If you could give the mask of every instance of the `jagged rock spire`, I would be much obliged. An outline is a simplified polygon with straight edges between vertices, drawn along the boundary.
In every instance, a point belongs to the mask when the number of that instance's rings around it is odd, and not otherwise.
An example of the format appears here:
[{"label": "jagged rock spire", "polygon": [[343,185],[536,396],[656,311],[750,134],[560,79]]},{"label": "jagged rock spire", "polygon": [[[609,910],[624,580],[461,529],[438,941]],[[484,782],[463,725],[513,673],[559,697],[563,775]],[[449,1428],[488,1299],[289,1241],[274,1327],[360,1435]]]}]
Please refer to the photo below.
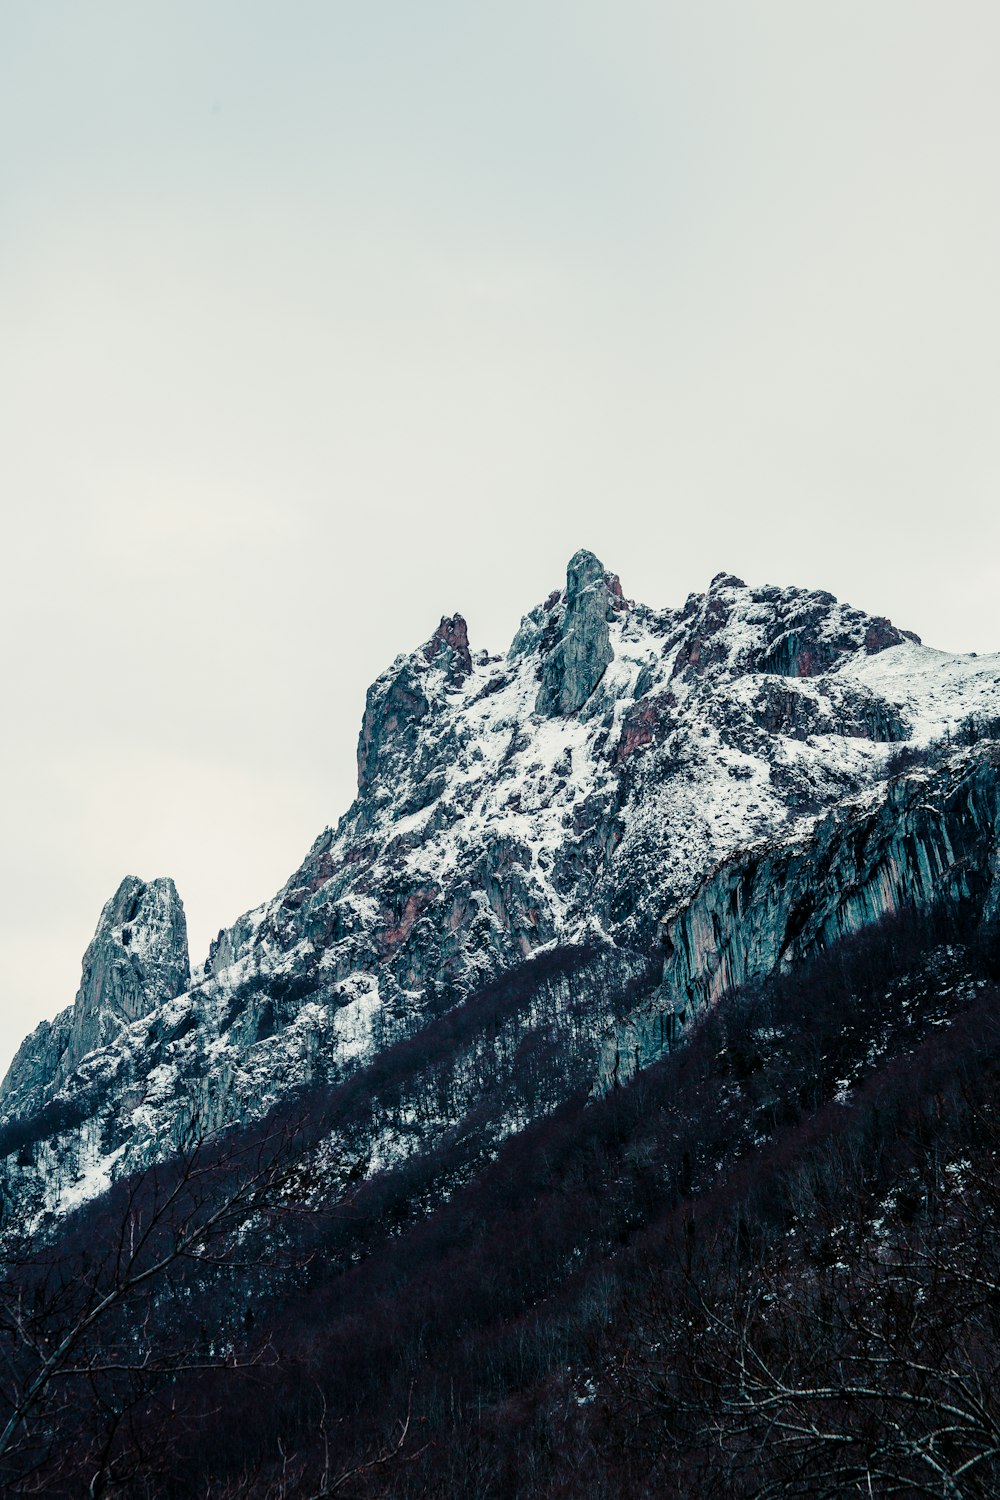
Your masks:
[{"label": "jagged rock spire", "polygon": [[590,551],[582,549],[571,558],[567,568],[566,606],[558,642],[544,661],[542,680],[535,706],[538,713],[547,717],[576,711],[589,699],[613,657],[608,626],[609,619],[625,605],[617,575],[608,574],[600,560]]},{"label": "jagged rock spire", "polygon": [[74,1003],[69,1045],[63,1063],[64,1069],[95,1047],[104,1045],[124,1026],[184,991],[191,981],[185,912],[172,878],[161,878],[146,882],[132,875],[126,876],[103,909],[95,934],[84,956],[81,984]]},{"label": "jagged rock spire", "polygon": [[443,616],[431,638],[418,650],[399,660],[369,688],[357,751],[359,795],[366,796],[378,776],[391,770],[397,759],[410,757],[415,749],[418,727],[431,710],[432,689],[428,684],[428,667],[440,669],[451,687],[459,687],[473,669],[464,616]]},{"label": "jagged rock spire", "polygon": [[440,623],[430,640],[423,646],[423,654],[428,662],[442,667],[449,681],[458,686],[472,670],[472,661],[469,647],[467,623],[461,613],[450,617],[442,616]]}]

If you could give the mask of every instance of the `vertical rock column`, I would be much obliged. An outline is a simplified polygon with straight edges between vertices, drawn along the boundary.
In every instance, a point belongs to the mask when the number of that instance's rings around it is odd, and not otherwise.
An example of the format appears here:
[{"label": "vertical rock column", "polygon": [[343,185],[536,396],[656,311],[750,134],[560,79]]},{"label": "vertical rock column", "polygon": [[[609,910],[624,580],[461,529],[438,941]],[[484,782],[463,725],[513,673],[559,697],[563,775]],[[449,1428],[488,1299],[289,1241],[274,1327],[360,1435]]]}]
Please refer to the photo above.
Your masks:
[{"label": "vertical rock column", "polygon": [[608,623],[615,611],[604,566],[593,553],[582,549],[574,555],[567,567],[566,605],[559,641],[546,658],[542,670],[542,680],[535,704],[536,712],[547,717],[575,712],[589,699],[613,658]]},{"label": "vertical rock column", "polygon": [[186,921],[182,904],[173,881],[166,877],[147,882],[128,875],[103,909],[95,935],[84,956],[81,984],[74,1003],[69,1043],[60,1068],[64,1077],[86,1053],[109,1042],[121,1028],[189,988],[190,974]]}]

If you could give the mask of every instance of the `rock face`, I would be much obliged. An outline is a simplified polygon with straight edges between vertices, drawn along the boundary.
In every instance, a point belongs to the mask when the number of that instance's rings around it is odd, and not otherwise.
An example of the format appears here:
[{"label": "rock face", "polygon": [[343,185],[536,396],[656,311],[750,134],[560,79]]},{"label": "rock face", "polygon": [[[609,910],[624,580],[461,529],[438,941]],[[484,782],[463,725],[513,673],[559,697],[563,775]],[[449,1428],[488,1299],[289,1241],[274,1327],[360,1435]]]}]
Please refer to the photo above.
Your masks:
[{"label": "rock face", "polygon": [[[725,572],[675,610],[627,601],[619,582],[592,553],[575,554],[565,584],[525,616],[505,657],[471,651],[462,615],[445,616],[424,644],[396,658],[368,691],[358,747],[358,796],[336,826],[325,829],[277,895],[221,932],[189,979],[181,907],[170,882],[125,882],[101,917],[75,1007],[28,1038],[0,1091],[0,1141],[17,1139],[24,1164],[0,1151],[0,1180],[12,1201],[33,1192],[52,1208],[167,1149],[193,1118],[208,1127],[250,1119],[317,1079],[336,1084],[396,1044],[413,1039],[535,956],[572,946],[615,953],[640,988],[624,1009],[637,1029],[615,1042],[620,1058],[651,1056],[666,1015],[704,1003],[734,975],[780,958],[789,944],[781,881],[793,887],[792,863],[821,827],[848,832],[877,805],[895,818],[885,790],[895,754],[916,753],[967,717],[1000,720],[1000,657],[959,657],[929,650],[888,623],[812,590],[749,586]],[[646,967],[666,911],[678,913],[724,868],[745,871],[740,861],[759,861],[759,881],[744,899],[723,883],[692,912],[689,938],[671,940],[690,957],[659,986]],[[564,1011],[591,1034],[572,1056],[597,1058],[607,1001],[581,970]],[[714,979],[703,972],[708,930],[722,959]],[[859,882],[845,858],[829,867],[846,892]],[[874,912],[884,875],[871,877],[871,902],[851,913]],[[767,913],[755,938],[739,913]]]},{"label": "rock face", "polygon": [[413,670],[411,662],[403,662],[399,671],[387,685],[381,679],[369,689],[357,751],[359,792],[363,795],[371,788],[377,776],[391,774],[394,766],[401,758],[416,749],[419,725],[430,709],[423,692],[419,673]]},{"label": "rock face", "polygon": [[928,913],[938,905],[968,911],[991,926],[996,923],[1000,898],[1000,745],[993,743],[949,758],[942,766],[901,776],[886,783],[880,796],[847,803],[818,820],[806,836],[763,845],[729,859],[712,872],[686,903],[663,919],[662,933],[665,961],[660,989],[614,1028],[601,1066],[603,1086],[622,1082],[670,1048],[688,1022],[726,993],[782,969],[905,908]]},{"label": "rock face", "polygon": [[127,875],[103,909],[94,936],[84,955],[81,983],[72,1008],[50,1023],[44,1023],[22,1046],[1,1088],[6,1101],[24,1093],[26,1083],[50,1093],[59,1086],[86,1055],[111,1043],[123,1029],[188,989],[191,980],[185,913],[172,879],[162,878],[147,882]]},{"label": "rock face", "polygon": [[871,617],[838,601],[825,591],[767,588],[748,590],[743,580],[722,572],[713,577],[706,595],[690,595],[681,614],[686,626],[674,663],[674,674],[704,674],[706,670],[727,663],[739,666],[741,670],[790,678],[817,678],[859,650],[871,655],[908,641],[919,644],[919,637],[908,631],[900,631],[883,617]]},{"label": "rock face", "polygon": [[581,549],[568,564],[564,611],[557,643],[545,657],[542,672],[542,679],[535,706],[536,712],[546,716],[574,713],[588,701],[613,658],[608,625],[621,598],[621,588],[616,576],[606,574],[603,566],[593,553]]},{"label": "rock face", "polygon": [[81,985],[75,1001],[69,1043],[68,1067],[92,1049],[106,1045],[123,1027],[186,990],[191,982],[185,913],[172,879],[160,878],[147,883],[127,875],[102,911],[96,933],[84,957]]},{"label": "rock face", "polygon": [[459,613],[451,617],[442,617],[437,630],[423,649],[426,660],[441,666],[449,683],[455,687],[459,686],[472,670],[472,663],[466,621]]}]

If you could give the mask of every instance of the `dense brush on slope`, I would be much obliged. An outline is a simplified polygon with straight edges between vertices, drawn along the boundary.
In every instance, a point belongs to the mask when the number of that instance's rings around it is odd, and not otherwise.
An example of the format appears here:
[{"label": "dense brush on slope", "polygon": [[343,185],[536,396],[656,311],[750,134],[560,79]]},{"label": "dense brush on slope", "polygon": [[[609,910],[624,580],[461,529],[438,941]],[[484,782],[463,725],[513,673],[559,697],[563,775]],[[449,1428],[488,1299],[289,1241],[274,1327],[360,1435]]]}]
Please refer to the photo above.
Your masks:
[{"label": "dense brush on slope", "polygon": [[[1000,1013],[991,947],[951,915],[933,921],[901,916],[784,976],[728,998],[693,1031],[686,1047],[598,1102],[573,1101],[520,1133],[443,1203],[436,1191],[452,1142],[357,1184],[339,1213],[269,1217],[264,1240],[248,1231],[234,1260],[178,1266],[150,1304],[140,1298],[94,1346],[141,1340],[150,1389],[137,1396],[127,1430],[107,1442],[109,1482],[120,1463],[127,1495],[235,1497],[318,1494],[329,1442],[336,1474],[381,1456],[386,1462],[355,1474],[346,1493],[375,1496],[630,1496],[854,1493],[818,1484],[825,1454],[801,1441],[759,1446],[786,1380],[786,1420],[803,1422],[802,1393],[842,1379],[880,1381],[881,1405],[845,1399],[829,1416],[857,1474],[897,1471],[911,1494],[950,1389],[928,1392],[918,1357],[921,1347],[980,1403],[979,1425],[947,1441],[946,1464],[976,1463],[942,1495],[989,1496],[999,1472],[987,1445],[989,1423],[999,1420],[996,1273],[1000,1130],[993,1103],[1000,1070]],[[68,1495],[107,1438],[107,1413],[131,1391],[125,1376],[109,1373],[77,1383],[70,1416],[59,1416],[59,1466],[42,1493]],[[170,1370],[168,1352],[189,1345],[230,1362],[227,1370]],[[95,1207],[79,1216],[63,1255],[84,1244],[121,1209]],[[317,1093],[309,1110],[315,1140],[344,1101]],[[407,1442],[391,1451],[409,1411]]]}]

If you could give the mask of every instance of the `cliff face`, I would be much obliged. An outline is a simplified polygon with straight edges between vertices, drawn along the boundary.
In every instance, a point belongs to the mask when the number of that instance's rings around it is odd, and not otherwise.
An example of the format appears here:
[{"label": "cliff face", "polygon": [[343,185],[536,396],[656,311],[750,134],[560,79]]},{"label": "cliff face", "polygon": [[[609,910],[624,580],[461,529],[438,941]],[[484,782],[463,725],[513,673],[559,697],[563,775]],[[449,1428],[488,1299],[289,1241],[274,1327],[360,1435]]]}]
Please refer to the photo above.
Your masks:
[{"label": "cliff face", "polygon": [[0,1089],[7,1110],[20,1112],[46,1094],[51,1094],[68,1078],[86,1055],[111,1044],[123,1029],[188,989],[191,977],[184,909],[172,880],[166,877],[147,882],[128,875],[104,906],[94,936],[84,955],[81,982],[73,1006],[50,1023],[44,1022],[20,1048]]},{"label": "cliff face", "polygon": [[906,908],[928,913],[939,906],[965,910],[992,927],[1000,910],[1000,750],[996,743],[951,756],[941,766],[892,779],[878,793],[845,803],[817,821],[807,834],[733,855],[710,874],[686,903],[666,916],[661,935],[665,957],[661,987],[614,1028],[602,1062],[603,1086],[623,1081],[669,1049],[699,1012],[729,991],[766,976]]},{"label": "cliff face", "polygon": [[[425,644],[397,659],[368,690],[358,748],[358,796],[336,827],[326,829],[277,896],[221,932],[189,978],[182,908],[170,881],[125,881],[102,915],[75,1006],[28,1038],[0,1090],[0,1130],[18,1128],[22,1161],[5,1167],[13,1196],[39,1187],[52,1208],[169,1148],[193,1117],[208,1126],[249,1119],[316,1078],[342,1080],[537,954],[570,944],[618,950],[637,975],[658,943],[663,912],[691,910],[690,926],[670,939],[679,958],[658,997],[606,1053],[605,1076],[654,1054],[653,1033],[758,965],[794,954],[781,883],[793,884],[829,813],[829,846],[878,806],[891,824],[899,791],[880,792],[892,754],[938,737],[967,716],[1000,717],[1000,658],[958,658],[924,648],[906,632],[813,590],[752,588],[725,573],[678,609],[656,610],[625,598],[618,580],[590,553],[578,552],[568,566],[566,585],[525,616],[506,657],[471,649],[462,615],[445,616]],[[877,907],[875,877],[853,904],[847,856],[816,879],[839,882],[843,903],[812,925],[803,905],[801,946]],[[596,1037],[611,1023],[597,980],[578,978]],[[752,863],[729,888],[720,872],[750,845]],[[900,881],[911,869],[902,843],[895,853]],[[936,869],[928,831],[922,846],[929,871]],[[739,924],[765,912],[756,936]]]},{"label": "cliff face", "polygon": [[94,937],[84,957],[82,980],[74,1005],[66,1068],[71,1068],[82,1056],[112,1039],[123,1027],[186,990],[191,982],[185,913],[172,879],[164,878],[147,883],[128,875],[105,906]]}]

